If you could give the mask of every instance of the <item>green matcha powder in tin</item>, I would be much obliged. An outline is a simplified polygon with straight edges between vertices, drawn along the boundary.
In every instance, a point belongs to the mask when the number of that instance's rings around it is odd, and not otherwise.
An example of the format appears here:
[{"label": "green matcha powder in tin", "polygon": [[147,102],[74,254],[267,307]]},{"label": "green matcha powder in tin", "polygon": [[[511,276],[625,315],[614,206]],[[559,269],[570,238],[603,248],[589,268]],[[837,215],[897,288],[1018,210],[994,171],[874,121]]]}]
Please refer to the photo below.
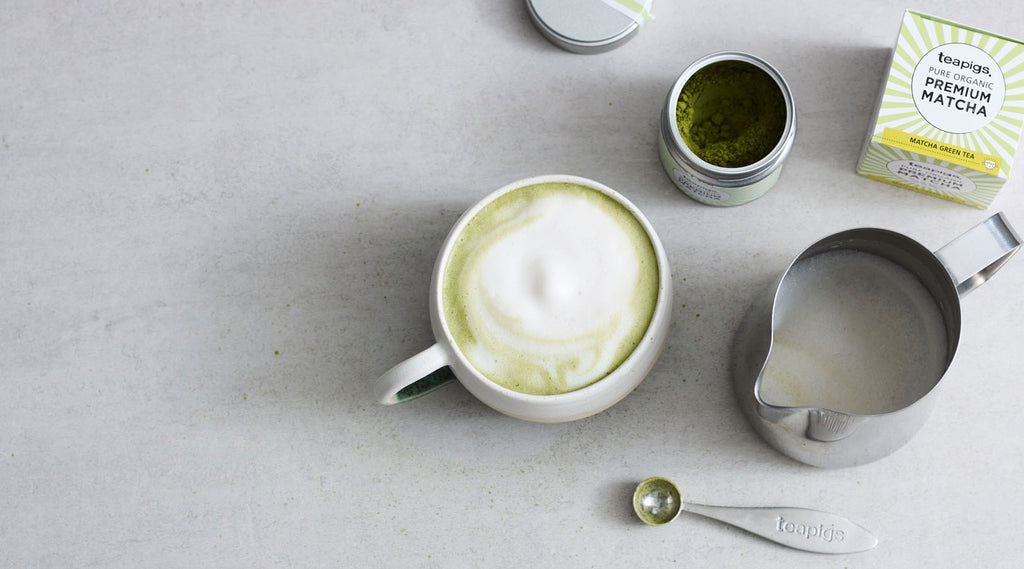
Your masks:
[{"label": "green matcha powder in tin", "polygon": [[792,147],[796,130],[796,115],[792,95],[786,82],[774,67],[758,57],[740,52],[719,52],[699,59],[686,68],[670,90],[663,112],[659,134],[659,151],[664,168],[675,185],[688,196],[706,205],[733,206],[747,203],[765,194],[778,181],[782,165]]},{"label": "green matcha powder in tin", "polygon": [[786,103],[776,82],[762,70],[748,63],[739,61],[722,61],[700,69],[684,84],[676,106],[676,120],[681,136],[691,150],[704,161],[717,166],[733,168],[749,165],[768,155],[780,139],[786,123]]}]

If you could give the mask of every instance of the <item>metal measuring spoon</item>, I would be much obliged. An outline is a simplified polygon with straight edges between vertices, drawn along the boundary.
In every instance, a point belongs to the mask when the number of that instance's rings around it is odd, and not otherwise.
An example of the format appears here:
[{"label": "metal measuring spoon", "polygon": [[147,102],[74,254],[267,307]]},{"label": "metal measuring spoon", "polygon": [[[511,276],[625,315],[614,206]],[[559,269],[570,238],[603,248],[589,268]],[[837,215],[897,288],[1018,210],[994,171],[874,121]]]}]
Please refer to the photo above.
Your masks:
[{"label": "metal measuring spoon", "polygon": [[865,551],[876,546],[879,540],[863,527],[838,515],[802,508],[778,507],[728,507],[683,503],[678,488],[669,480],[659,477],[651,477],[638,484],[633,497],[633,506],[638,517],[645,523],[655,526],[666,525],[677,517],[680,511],[684,510],[727,523],[786,546],[810,552],[838,554]]}]

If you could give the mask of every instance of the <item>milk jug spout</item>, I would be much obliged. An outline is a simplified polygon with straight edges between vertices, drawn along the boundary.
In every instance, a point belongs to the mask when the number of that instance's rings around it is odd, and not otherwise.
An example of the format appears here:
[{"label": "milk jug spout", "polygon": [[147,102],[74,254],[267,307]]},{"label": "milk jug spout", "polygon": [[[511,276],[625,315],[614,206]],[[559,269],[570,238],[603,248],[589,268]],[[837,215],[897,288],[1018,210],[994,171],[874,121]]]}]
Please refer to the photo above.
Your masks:
[{"label": "milk jug spout", "polygon": [[774,424],[789,432],[791,436],[822,442],[832,442],[841,440],[853,434],[859,425],[868,419],[867,417],[821,408],[795,407],[784,407],[776,406],[766,403],[758,398],[757,403],[757,413],[761,418]]}]

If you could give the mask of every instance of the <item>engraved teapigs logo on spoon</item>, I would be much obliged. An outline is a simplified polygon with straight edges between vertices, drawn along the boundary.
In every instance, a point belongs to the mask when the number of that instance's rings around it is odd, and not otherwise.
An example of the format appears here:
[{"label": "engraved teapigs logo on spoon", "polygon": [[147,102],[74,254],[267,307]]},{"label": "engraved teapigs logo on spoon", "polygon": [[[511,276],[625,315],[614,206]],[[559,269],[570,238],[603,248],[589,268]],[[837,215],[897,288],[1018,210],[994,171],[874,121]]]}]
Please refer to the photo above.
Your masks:
[{"label": "engraved teapigs logo on spoon", "polygon": [[778,532],[782,532],[804,536],[808,539],[817,538],[830,543],[834,541],[843,541],[845,537],[844,531],[833,527],[827,527],[823,524],[805,524],[786,520],[786,519],[779,515],[776,519],[777,524],[776,528]]},{"label": "engraved teapigs logo on spoon", "polygon": [[641,521],[653,526],[662,526],[671,522],[680,512],[684,511],[718,520],[735,526],[780,544],[805,551],[830,554],[859,552],[868,550],[878,545],[878,540],[870,531],[846,518],[831,513],[803,508],[783,507],[751,507],[717,506],[683,502],[678,488],[669,480],[659,477],[653,477],[645,480],[637,486],[633,496],[634,510]]}]

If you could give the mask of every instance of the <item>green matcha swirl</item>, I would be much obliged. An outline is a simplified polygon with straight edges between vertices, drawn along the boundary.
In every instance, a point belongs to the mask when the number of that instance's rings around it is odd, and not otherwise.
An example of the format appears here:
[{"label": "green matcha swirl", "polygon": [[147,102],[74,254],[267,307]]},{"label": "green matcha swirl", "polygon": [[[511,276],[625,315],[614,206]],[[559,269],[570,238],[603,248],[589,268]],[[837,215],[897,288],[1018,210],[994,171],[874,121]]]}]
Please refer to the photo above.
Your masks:
[{"label": "green matcha swirl", "polygon": [[444,268],[442,291],[444,318],[456,345],[477,371],[492,381],[511,390],[529,394],[550,395],[573,391],[594,383],[615,370],[643,340],[655,309],[659,288],[659,270],[655,250],[642,224],[619,202],[597,190],[570,183],[542,183],[515,189],[483,207],[461,230]]}]

